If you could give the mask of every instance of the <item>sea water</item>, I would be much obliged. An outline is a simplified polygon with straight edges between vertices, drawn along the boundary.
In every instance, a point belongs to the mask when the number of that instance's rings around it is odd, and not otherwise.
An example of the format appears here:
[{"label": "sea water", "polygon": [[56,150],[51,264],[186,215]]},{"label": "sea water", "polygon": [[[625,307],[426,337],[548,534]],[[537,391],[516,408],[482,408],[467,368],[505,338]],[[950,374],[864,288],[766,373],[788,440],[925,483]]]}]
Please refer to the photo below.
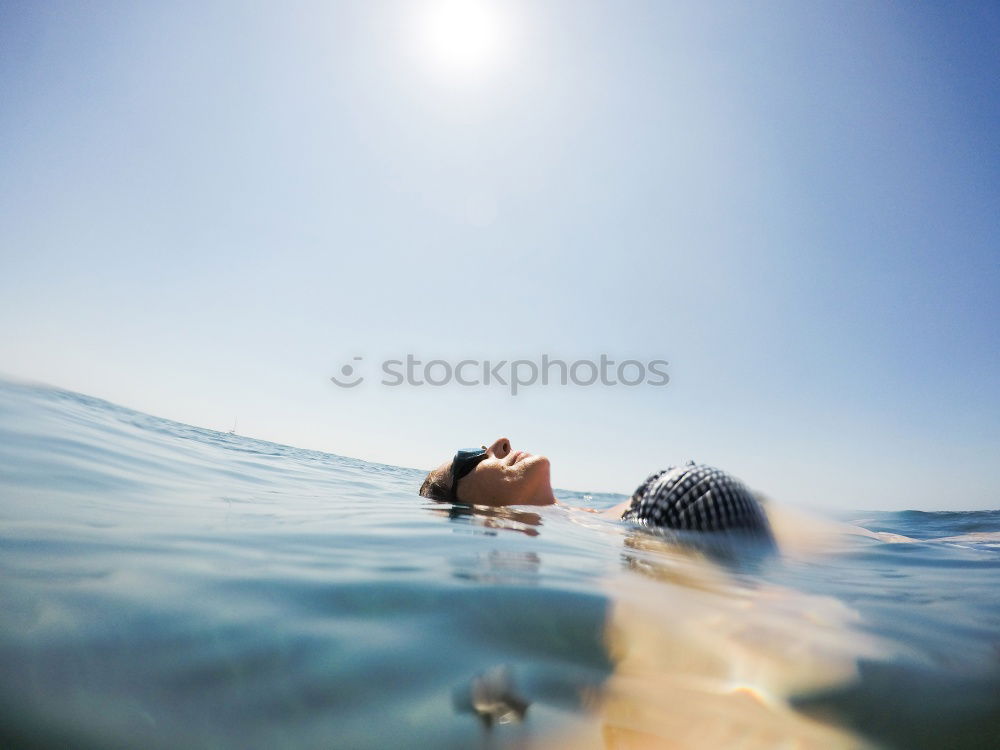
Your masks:
[{"label": "sea water", "polygon": [[[886,513],[783,521],[776,555],[736,545],[724,554],[567,507],[495,510],[445,506],[417,496],[422,472],[187,426],[59,389],[0,381],[0,748],[181,748],[828,747],[968,748],[1000,745],[1000,512]],[[623,497],[555,491],[562,504],[606,508]],[[849,521],[876,534],[853,533]]]}]

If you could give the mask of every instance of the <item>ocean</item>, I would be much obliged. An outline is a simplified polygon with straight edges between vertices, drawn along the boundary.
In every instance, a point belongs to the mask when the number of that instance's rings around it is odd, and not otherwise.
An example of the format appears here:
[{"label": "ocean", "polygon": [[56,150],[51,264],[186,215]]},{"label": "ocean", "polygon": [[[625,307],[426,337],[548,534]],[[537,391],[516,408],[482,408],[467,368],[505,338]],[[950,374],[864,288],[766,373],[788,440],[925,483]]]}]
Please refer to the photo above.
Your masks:
[{"label": "ocean", "polygon": [[[277,444],[172,422],[76,393],[45,386],[1,381],[0,397],[0,747],[7,748],[861,748],[1000,748],[1000,512],[846,512],[817,517],[769,500],[780,549],[768,555],[734,543],[723,550],[653,533],[566,507],[493,510],[443,506],[416,495],[424,472]],[[623,497],[555,490],[562,504],[607,508]]]}]

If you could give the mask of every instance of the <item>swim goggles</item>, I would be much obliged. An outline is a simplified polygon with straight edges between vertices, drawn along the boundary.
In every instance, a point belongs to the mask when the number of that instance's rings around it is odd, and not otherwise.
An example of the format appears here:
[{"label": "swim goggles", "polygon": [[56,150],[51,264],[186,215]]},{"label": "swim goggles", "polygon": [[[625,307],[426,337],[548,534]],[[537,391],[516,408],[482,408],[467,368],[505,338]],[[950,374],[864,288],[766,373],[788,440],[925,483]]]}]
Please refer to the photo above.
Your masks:
[{"label": "swim goggles", "polygon": [[460,450],[456,452],[451,467],[451,476],[452,480],[450,493],[451,497],[451,501],[455,503],[459,502],[457,495],[457,484],[460,479],[473,471],[474,468],[482,461],[488,457],[486,446],[482,446],[481,449],[473,450]]}]

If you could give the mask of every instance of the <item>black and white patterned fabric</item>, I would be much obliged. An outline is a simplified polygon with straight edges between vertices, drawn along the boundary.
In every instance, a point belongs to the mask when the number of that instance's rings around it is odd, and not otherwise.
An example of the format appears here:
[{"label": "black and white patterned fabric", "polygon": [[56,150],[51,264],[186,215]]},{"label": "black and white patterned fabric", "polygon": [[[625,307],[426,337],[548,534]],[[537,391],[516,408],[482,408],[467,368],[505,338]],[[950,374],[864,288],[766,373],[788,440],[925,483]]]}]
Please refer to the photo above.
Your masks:
[{"label": "black and white patterned fabric", "polygon": [[691,462],[681,467],[671,467],[651,474],[636,490],[622,519],[650,526],[693,531],[744,531],[771,538],[770,527],[760,503],[742,483],[719,469]]}]

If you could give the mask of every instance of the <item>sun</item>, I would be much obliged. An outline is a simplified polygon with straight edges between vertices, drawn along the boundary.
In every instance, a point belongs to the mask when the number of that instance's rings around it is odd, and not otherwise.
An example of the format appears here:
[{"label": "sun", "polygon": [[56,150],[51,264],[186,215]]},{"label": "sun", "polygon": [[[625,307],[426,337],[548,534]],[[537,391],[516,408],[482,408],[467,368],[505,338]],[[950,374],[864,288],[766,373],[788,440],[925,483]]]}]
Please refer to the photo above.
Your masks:
[{"label": "sun", "polygon": [[487,0],[433,0],[423,8],[419,18],[419,35],[424,54],[431,65],[443,73],[456,77],[482,74],[498,66],[503,60],[507,39],[506,20],[494,1]]}]

